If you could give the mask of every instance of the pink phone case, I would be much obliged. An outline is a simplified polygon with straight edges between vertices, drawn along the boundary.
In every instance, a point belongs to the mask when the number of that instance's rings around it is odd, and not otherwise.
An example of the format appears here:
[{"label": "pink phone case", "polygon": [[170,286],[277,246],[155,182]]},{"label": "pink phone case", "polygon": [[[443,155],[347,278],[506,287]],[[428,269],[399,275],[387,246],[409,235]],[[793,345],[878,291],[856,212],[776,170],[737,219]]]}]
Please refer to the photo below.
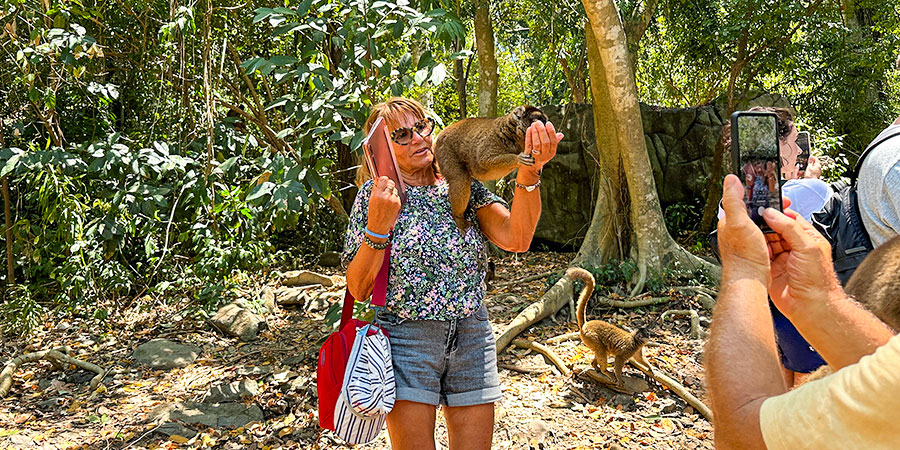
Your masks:
[{"label": "pink phone case", "polygon": [[385,176],[393,180],[397,187],[402,204],[405,204],[407,199],[405,182],[403,182],[397,162],[392,148],[389,134],[387,128],[386,123],[382,118],[378,118],[373,125],[369,134],[363,142],[363,148],[369,173],[375,178]]}]

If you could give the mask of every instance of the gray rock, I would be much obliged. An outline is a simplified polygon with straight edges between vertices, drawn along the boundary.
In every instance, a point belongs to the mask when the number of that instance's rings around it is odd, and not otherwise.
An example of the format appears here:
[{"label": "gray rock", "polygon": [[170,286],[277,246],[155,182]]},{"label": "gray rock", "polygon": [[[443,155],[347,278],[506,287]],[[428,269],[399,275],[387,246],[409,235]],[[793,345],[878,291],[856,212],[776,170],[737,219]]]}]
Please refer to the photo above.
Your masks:
[{"label": "gray rock", "polygon": [[241,427],[251,422],[264,420],[262,410],[256,405],[246,405],[242,403],[229,403],[209,404],[194,402],[180,402],[180,403],[161,405],[150,412],[149,417],[153,420],[164,422],[179,421],[191,424],[202,424],[209,427]]},{"label": "gray rock", "polygon": [[660,412],[662,414],[672,413],[678,410],[678,407],[675,401],[670,399],[666,399],[661,401],[661,405]]},{"label": "gray rock", "polygon": [[237,369],[236,373],[238,376],[261,375],[265,375],[272,374],[273,370],[272,366],[253,366],[249,367],[242,367]]},{"label": "gray rock", "polygon": [[202,403],[220,403],[240,401],[244,398],[251,397],[255,397],[259,392],[258,383],[249,379],[244,380],[218,384],[210,388],[203,398]]},{"label": "gray rock", "polygon": [[612,400],[612,404],[617,405],[621,405],[626,408],[631,406],[634,404],[634,400],[631,395],[621,394],[617,394]]},{"label": "gray rock", "polygon": [[44,410],[52,410],[56,409],[64,403],[64,399],[59,397],[55,397],[42,401],[39,403],[39,407]]},{"label": "gray rock", "polygon": [[268,378],[268,382],[277,385],[281,385],[286,384],[292,379],[300,375],[298,373],[291,370],[283,370],[272,375]]},{"label": "gray rock", "polygon": [[134,352],[134,358],[136,363],[143,364],[148,366],[153,369],[162,370],[166,370],[174,368],[184,367],[192,363],[200,353],[200,348],[190,345],[180,344],[164,339],[155,339],[138,346]]},{"label": "gray rock", "polygon": [[338,252],[328,251],[320,255],[318,261],[318,265],[324,267],[337,267],[341,265],[341,254]]},{"label": "gray rock", "polygon": [[269,314],[274,314],[277,310],[275,291],[270,287],[266,287],[261,290],[259,297],[262,303]]},{"label": "gray rock", "polygon": [[178,423],[172,422],[168,422],[159,426],[155,431],[155,432],[169,437],[173,435],[176,435],[191,439],[197,435],[197,432]]},{"label": "gray rock", "polygon": [[297,356],[293,356],[285,358],[282,362],[283,365],[288,366],[295,366],[303,363],[305,359],[305,356],[299,355]]},{"label": "gray rock", "polygon": [[260,328],[260,324],[265,321],[258,315],[236,303],[231,303],[224,306],[210,319],[210,323],[224,333],[230,336],[237,337],[244,341],[251,341],[256,339]]},{"label": "gray rock", "polygon": [[309,300],[310,296],[306,288],[283,288],[275,292],[276,299],[279,304],[283,306],[290,306],[305,305]]},{"label": "gray rock", "polygon": [[334,284],[330,277],[310,271],[303,270],[305,271],[290,271],[284,274],[281,283],[285,286],[300,286],[314,284],[330,287]]}]

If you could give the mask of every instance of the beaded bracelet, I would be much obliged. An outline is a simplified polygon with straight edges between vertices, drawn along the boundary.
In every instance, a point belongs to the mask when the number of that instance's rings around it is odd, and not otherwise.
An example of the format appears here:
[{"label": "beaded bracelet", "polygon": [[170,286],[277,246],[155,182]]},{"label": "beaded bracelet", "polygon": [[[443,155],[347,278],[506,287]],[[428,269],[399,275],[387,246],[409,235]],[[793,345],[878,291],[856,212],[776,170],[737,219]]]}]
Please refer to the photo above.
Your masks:
[{"label": "beaded bracelet", "polygon": [[385,250],[391,242],[388,240],[380,244],[375,242],[370,238],[368,234],[364,234],[364,241],[366,245],[375,250]]},{"label": "beaded bracelet", "polygon": [[533,185],[523,185],[519,183],[516,180],[515,185],[516,187],[521,188],[529,192],[533,191],[533,190],[541,185],[541,181],[540,179]]}]

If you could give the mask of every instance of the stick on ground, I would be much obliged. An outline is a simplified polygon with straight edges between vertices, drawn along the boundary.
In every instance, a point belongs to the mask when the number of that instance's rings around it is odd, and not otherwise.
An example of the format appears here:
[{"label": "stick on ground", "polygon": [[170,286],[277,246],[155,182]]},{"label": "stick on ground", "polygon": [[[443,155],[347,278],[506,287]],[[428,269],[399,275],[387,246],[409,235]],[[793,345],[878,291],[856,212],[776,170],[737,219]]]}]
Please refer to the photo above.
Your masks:
[{"label": "stick on ground", "polygon": [[527,307],[514,318],[500,336],[496,339],[496,348],[499,355],[512,341],[515,337],[530,326],[547,317],[558,312],[564,306],[568,304],[573,295],[572,290],[572,281],[568,276],[563,276],[537,301]]}]

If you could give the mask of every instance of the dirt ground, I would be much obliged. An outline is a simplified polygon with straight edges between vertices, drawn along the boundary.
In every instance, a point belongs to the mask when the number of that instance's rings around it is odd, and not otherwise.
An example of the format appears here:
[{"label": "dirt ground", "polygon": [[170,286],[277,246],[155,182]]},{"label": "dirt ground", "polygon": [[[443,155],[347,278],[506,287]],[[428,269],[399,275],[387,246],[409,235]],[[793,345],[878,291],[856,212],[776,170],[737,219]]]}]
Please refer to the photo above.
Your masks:
[{"label": "dirt ground", "polygon": [[[317,424],[315,373],[318,341],[331,331],[325,325],[324,312],[284,306],[266,319],[268,327],[254,342],[242,343],[217,332],[204,322],[184,317],[184,305],[155,303],[149,297],[140,305],[134,305],[107,320],[103,325],[77,320],[51,320],[33,335],[18,341],[8,339],[2,346],[0,357],[5,362],[24,353],[64,345],[71,347],[73,356],[117,372],[106,377],[100,388],[92,392],[87,385],[94,373],[70,367],[56,370],[46,361],[23,364],[15,373],[10,394],[0,402],[0,449],[44,449],[201,448],[267,450],[349,448],[330,432],[321,432]],[[493,449],[713,449],[711,424],[678,396],[628,365],[626,375],[646,382],[646,390],[626,395],[577,376],[565,377],[540,354],[511,347],[500,356],[500,373],[504,399],[497,405]],[[688,339],[689,320],[681,317],[661,323],[659,317],[665,310],[691,308],[707,316],[695,298],[672,292],[669,303],[633,309],[589,308],[588,318],[600,318],[627,328],[647,327],[655,344],[644,352],[655,368],[680,382],[697,397],[705,401],[701,363],[703,339]],[[165,435],[148,415],[154,408],[173,402],[198,400],[215,383],[248,379],[258,382],[258,395],[243,401],[261,407],[264,419],[236,428],[181,424],[195,436]],[[496,277],[485,300],[496,335],[523,309],[539,298],[547,288],[546,277],[525,283],[516,281],[531,275],[564,270],[574,254],[536,252],[496,259]],[[184,368],[157,371],[133,364],[132,353],[138,345],[156,337],[199,346],[202,350],[198,359]],[[533,327],[519,337],[539,342],[577,330],[567,307]],[[577,340],[547,345],[570,367],[587,367],[593,355]],[[339,281],[329,291],[338,292],[344,289],[339,269],[310,267]],[[372,444],[353,447],[363,449],[391,448],[385,430]],[[436,432],[437,448],[447,448],[447,430],[441,423]],[[255,295],[262,283],[247,283],[246,296]]]}]

